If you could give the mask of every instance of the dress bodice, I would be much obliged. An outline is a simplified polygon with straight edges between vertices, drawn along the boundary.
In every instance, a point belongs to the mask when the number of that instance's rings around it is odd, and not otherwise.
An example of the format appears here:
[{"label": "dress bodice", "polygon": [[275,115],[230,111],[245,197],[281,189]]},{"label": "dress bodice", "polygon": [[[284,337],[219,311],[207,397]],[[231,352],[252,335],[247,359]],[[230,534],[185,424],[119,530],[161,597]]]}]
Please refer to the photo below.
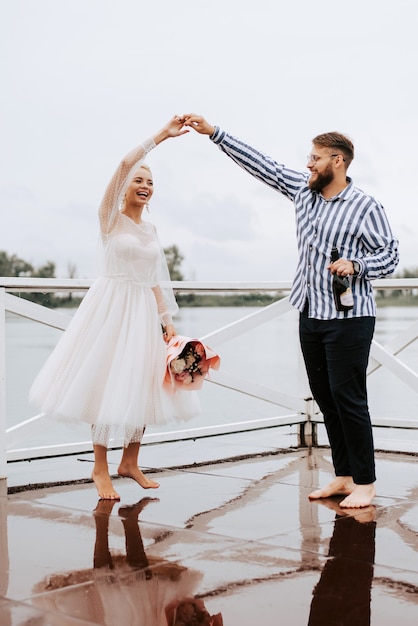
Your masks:
[{"label": "dress bodice", "polygon": [[161,254],[160,247],[154,226],[147,222],[136,223],[130,218],[120,212],[115,221],[114,226],[104,242],[105,266],[105,275],[123,277],[130,280],[153,287],[158,283],[158,266]]}]

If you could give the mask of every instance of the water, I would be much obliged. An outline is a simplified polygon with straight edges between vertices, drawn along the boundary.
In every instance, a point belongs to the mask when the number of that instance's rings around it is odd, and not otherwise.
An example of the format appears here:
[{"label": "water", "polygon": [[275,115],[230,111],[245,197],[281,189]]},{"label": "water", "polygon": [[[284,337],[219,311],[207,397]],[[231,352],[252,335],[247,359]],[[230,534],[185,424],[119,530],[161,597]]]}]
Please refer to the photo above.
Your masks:
[{"label": "water", "polygon": [[[301,366],[297,331],[298,315],[294,310],[216,348],[222,359],[222,370],[238,375],[264,386],[273,388],[291,395],[300,395],[300,383],[297,376]],[[7,428],[33,416],[37,410],[29,405],[27,398],[31,383],[60,336],[61,332],[13,315],[8,315],[6,326],[6,388]],[[285,415],[291,411],[206,382],[200,394],[202,409],[202,414],[187,424],[188,428]],[[382,367],[368,379],[371,416],[382,418],[415,419],[417,412],[417,394]],[[183,307],[176,319],[176,328],[179,334],[197,337],[203,336],[256,311],[256,307]],[[386,307],[379,310],[375,335],[375,339],[383,345],[418,319],[418,307]],[[85,424],[69,429],[65,426],[48,423],[40,434],[30,437],[31,445],[82,440],[88,441],[90,437],[89,427]],[[416,372],[418,362],[418,342],[414,342],[399,355],[400,359]],[[74,310],[66,310],[67,315],[73,314]]]}]

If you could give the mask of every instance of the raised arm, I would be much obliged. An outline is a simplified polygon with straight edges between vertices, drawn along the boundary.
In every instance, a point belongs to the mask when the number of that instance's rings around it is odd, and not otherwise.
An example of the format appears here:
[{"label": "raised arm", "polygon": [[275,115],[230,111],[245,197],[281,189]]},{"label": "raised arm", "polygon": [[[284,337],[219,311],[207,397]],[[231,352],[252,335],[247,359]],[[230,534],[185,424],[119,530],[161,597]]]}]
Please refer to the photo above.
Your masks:
[{"label": "raised arm", "polygon": [[168,123],[151,137],[129,152],[122,160],[112,177],[107,187],[99,209],[99,214],[101,229],[103,234],[107,234],[112,230],[115,218],[127,184],[129,180],[129,174],[133,167],[138,165],[154,147],[168,138],[177,137],[190,131],[184,128],[183,119],[178,116],[174,116]]},{"label": "raised arm", "polygon": [[194,114],[186,114],[184,118],[184,124],[199,133],[208,136],[215,145],[238,165],[257,179],[281,193],[293,201],[300,188],[306,185],[308,178],[307,174],[286,167],[269,156],[227,133],[218,127],[208,123],[204,117]]}]

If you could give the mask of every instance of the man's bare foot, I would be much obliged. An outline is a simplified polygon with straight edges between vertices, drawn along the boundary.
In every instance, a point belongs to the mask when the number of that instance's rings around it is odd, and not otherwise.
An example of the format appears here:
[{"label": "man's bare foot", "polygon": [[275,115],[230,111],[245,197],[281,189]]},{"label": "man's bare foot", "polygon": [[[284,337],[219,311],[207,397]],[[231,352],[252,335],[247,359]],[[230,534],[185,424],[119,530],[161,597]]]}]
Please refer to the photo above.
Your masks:
[{"label": "man's bare foot", "polygon": [[320,504],[325,506],[329,509],[335,512],[338,516],[342,517],[346,517],[348,516],[352,517],[361,523],[367,523],[376,520],[376,507],[373,505],[363,508],[359,511],[353,512],[348,511],[340,506],[340,504],[336,498],[324,498],[319,501]]},{"label": "man's bare foot", "polygon": [[122,477],[127,477],[131,478],[137,482],[142,488],[147,489],[155,489],[159,487],[159,483],[151,479],[148,479],[138,467],[131,468],[127,466],[122,466],[122,463],[118,469],[118,474]]},{"label": "man's bare foot", "polygon": [[92,476],[92,480],[94,481],[100,499],[105,500],[120,500],[119,494],[114,490],[109,474],[105,472],[101,472],[93,470]]},{"label": "man's bare foot", "polygon": [[320,504],[333,511],[338,515],[340,516],[344,516],[345,517],[349,515],[349,513],[340,507],[338,499],[330,497],[328,498],[324,498],[320,499],[319,504]]},{"label": "man's bare foot", "polygon": [[337,495],[343,495],[348,496],[352,493],[356,486],[351,476],[338,476],[330,482],[326,487],[318,489],[314,491],[309,494],[309,499],[317,499],[326,498]]},{"label": "man's bare foot", "polygon": [[345,508],[359,508],[368,507],[371,503],[376,494],[374,483],[363,485],[355,485],[355,487],[349,495],[340,502],[340,507]]},{"label": "man's bare foot", "polygon": [[368,507],[360,509],[362,510],[354,512],[352,515],[359,523],[368,523],[376,521],[376,505],[371,505]]}]

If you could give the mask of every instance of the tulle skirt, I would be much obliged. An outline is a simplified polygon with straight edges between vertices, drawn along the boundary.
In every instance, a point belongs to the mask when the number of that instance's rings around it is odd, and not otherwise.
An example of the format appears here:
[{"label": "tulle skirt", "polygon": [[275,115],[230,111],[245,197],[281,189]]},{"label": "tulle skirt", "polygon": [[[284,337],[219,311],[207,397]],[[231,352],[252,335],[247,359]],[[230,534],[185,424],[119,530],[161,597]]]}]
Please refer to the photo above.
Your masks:
[{"label": "tulle skirt", "polygon": [[93,443],[108,446],[110,440],[122,440],[125,446],[134,441],[140,441],[145,426],[163,424],[191,418],[199,413],[200,407],[196,391],[180,391],[171,396],[163,388],[167,350],[162,334],[155,297],[151,289],[131,281],[105,277],[101,277],[94,282],[58,343],[36,378],[30,392],[30,401],[40,408],[42,412],[58,420],[87,422],[93,426]]}]

